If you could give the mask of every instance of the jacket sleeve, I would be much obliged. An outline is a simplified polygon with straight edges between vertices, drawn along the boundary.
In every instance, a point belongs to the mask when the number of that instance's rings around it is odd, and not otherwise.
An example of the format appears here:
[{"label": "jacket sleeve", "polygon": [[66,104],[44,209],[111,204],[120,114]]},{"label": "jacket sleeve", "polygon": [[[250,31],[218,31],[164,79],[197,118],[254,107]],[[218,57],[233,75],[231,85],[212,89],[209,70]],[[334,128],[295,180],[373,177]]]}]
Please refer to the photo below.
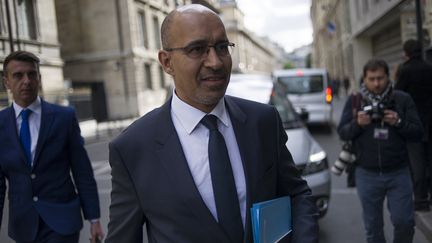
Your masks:
[{"label": "jacket sleeve", "polygon": [[353,140],[357,137],[362,133],[362,129],[357,123],[352,113],[352,95],[351,97],[350,95],[345,104],[337,130],[339,135],[342,140],[347,141]]},{"label": "jacket sleeve", "polygon": [[96,219],[100,218],[99,200],[96,182],[94,178],[93,170],[87,152],[84,147],[84,140],[81,135],[79,125],[73,110],[70,110],[68,114],[70,117],[69,146],[69,156],[71,163],[71,167],[72,173],[77,190],[79,194],[83,214],[85,219]]},{"label": "jacket sleeve", "polygon": [[3,212],[5,197],[6,185],[5,180],[5,176],[0,166],[0,228],[1,230],[2,220]]},{"label": "jacket sleeve", "polygon": [[278,189],[278,194],[285,195],[289,194],[291,198],[293,232],[291,236],[291,243],[315,243],[319,242],[318,235],[319,235],[318,216],[318,210],[311,195],[311,191],[305,180],[301,178],[300,172],[296,168],[290,153],[286,146],[287,139],[288,139],[277,111],[275,110],[277,118],[277,132],[279,152]]},{"label": "jacket sleeve", "polygon": [[110,143],[109,148],[109,160],[112,170],[112,180],[111,203],[109,210],[109,220],[107,237],[105,243],[129,242],[143,242],[143,225],[145,222],[145,218],[139,205],[135,188],[125,165],[122,160],[120,151],[117,148],[114,143]]},{"label": "jacket sleeve", "polygon": [[407,72],[402,69],[404,69],[403,65],[399,65],[399,67],[396,74],[396,80],[395,89],[405,91],[407,91],[409,83],[408,80],[408,78],[406,77],[408,73]]},{"label": "jacket sleeve", "polygon": [[409,94],[401,92],[403,97],[401,104],[397,108],[397,112],[402,121],[400,125],[397,127],[396,131],[408,141],[420,141],[423,135],[424,130],[420,119],[418,115],[416,107],[414,102]]}]

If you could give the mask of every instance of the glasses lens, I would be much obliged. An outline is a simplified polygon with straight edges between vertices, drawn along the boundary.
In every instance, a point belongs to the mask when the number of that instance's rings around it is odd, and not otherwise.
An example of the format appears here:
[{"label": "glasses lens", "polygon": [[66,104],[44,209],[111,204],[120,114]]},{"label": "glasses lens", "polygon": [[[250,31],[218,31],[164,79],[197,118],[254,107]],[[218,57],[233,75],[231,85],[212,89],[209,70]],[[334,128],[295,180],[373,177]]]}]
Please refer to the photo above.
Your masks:
[{"label": "glasses lens", "polygon": [[192,45],[184,48],[186,55],[192,58],[198,58],[205,54],[206,53],[208,48],[207,45]]},{"label": "glasses lens", "polygon": [[224,43],[216,44],[214,47],[216,51],[219,56],[227,56],[231,54],[233,49],[233,44],[228,42],[226,43]]},{"label": "glasses lens", "polygon": [[215,51],[218,56],[229,56],[232,52],[234,45],[233,43],[225,42],[221,43],[219,43],[213,46],[211,45],[205,44],[199,44],[187,46],[183,48],[184,53],[189,57],[192,58],[200,58],[207,54],[210,48],[214,47]]}]

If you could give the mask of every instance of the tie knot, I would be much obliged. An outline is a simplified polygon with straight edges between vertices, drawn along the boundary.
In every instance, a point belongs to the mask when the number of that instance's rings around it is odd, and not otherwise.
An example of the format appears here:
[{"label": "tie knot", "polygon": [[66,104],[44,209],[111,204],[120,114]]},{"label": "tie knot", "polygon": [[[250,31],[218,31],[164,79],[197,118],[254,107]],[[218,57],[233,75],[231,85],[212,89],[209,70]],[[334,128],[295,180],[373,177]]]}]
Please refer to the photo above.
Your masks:
[{"label": "tie knot", "polygon": [[205,126],[210,130],[217,130],[217,117],[214,115],[207,115],[202,118],[201,123]]},{"label": "tie knot", "polygon": [[24,109],[21,111],[21,115],[23,120],[27,120],[31,112],[31,110],[29,109]]}]

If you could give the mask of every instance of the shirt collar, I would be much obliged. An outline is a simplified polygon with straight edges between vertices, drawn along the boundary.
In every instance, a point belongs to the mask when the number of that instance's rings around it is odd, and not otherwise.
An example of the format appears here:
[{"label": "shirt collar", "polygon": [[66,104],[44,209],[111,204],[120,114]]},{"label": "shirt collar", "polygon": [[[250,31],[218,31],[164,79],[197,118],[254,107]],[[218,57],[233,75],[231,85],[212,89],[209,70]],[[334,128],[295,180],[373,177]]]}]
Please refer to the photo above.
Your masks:
[{"label": "shirt collar", "polygon": [[[186,103],[179,98],[174,91],[173,93],[171,106],[173,114],[177,117],[181,125],[186,131],[189,134],[191,134],[195,128],[200,122],[203,117],[207,114],[196,108]],[[222,97],[219,101],[215,108],[209,113],[217,116],[224,126],[229,127],[229,120],[226,108],[224,99]]]},{"label": "shirt collar", "polygon": [[15,113],[16,119],[20,115],[22,110],[25,109],[29,109],[33,112],[31,113],[41,114],[41,100],[39,96],[38,96],[34,102],[28,106],[29,107],[24,108],[18,105],[14,100],[13,105],[13,106]]}]

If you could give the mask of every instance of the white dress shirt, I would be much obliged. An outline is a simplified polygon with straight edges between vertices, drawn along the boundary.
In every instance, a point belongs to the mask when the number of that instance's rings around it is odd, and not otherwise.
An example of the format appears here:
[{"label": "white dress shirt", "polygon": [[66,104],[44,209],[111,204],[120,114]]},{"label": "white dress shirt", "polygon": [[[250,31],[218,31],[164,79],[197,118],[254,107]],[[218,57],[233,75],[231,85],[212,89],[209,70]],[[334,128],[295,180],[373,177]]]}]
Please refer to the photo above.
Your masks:
[{"label": "white dress shirt", "polygon": [[31,164],[33,167],[33,162],[35,154],[37,142],[38,140],[41,121],[41,102],[40,97],[37,97],[37,98],[32,104],[27,107],[24,108],[13,102],[13,106],[15,113],[16,117],[16,121],[18,136],[19,134],[22,122],[21,111],[24,109],[29,109],[32,111],[29,116],[29,125],[31,140],[31,157],[32,161]]},{"label": "white dress shirt", "polygon": [[[209,165],[208,151],[209,131],[205,126],[200,123],[201,119],[207,114],[193,107],[179,99],[173,91],[171,115],[173,122],[181,143],[187,162],[195,183],[199,191],[204,202],[209,209],[216,220],[218,219],[213,190]],[[230,117],[225,107],[224,99],[221,99],[212,112],[210,113],[218,117],[218,128],[225,140],[232,168],[238,196],[243,224],[245,226],[246,204],[246,193],[245,176],[239,150]]]}]

